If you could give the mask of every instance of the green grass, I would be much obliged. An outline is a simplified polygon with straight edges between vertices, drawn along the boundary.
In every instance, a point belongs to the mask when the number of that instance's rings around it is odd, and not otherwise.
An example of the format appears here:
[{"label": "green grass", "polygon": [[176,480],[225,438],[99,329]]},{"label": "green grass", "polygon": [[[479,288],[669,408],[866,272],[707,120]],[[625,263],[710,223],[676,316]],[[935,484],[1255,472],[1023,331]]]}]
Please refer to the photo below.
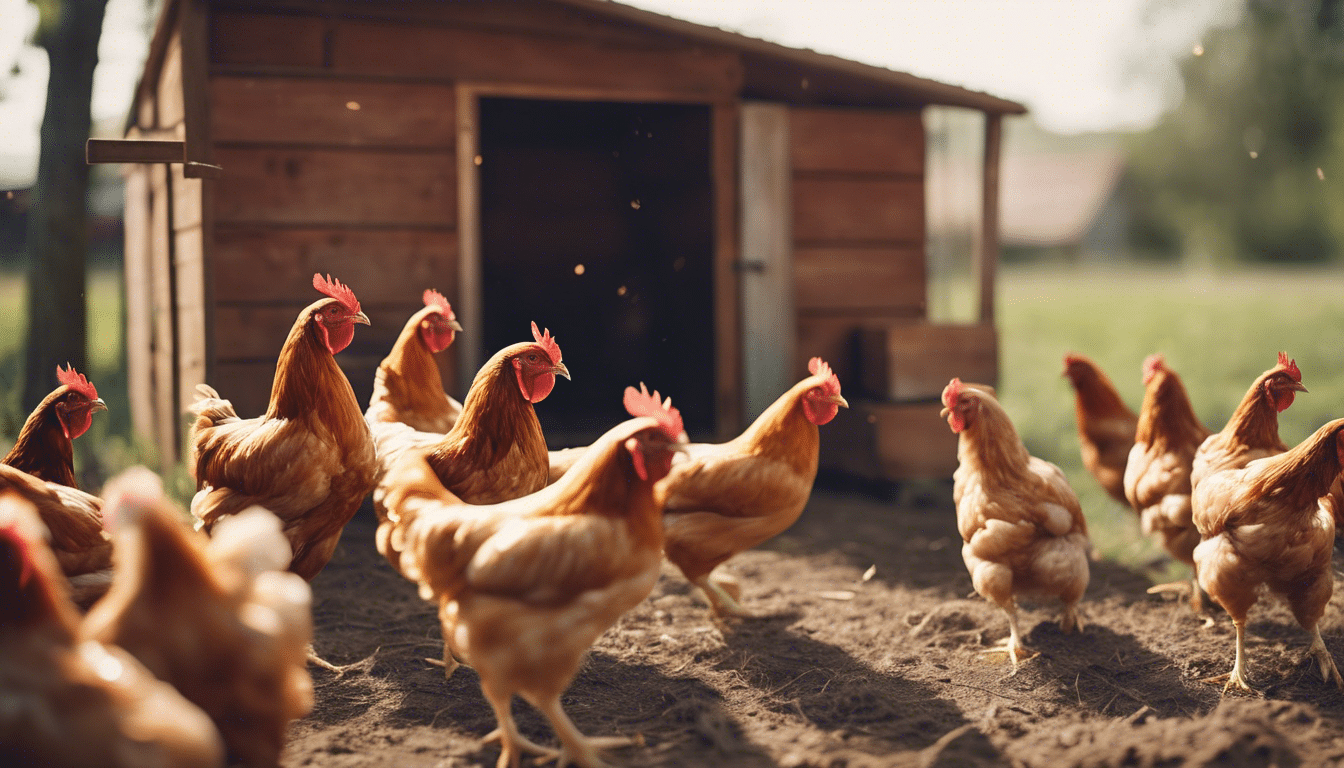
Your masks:
[{"label": "green grass", "polygon": [[1112,378],[1125,401],[1137,412],[1142,399],[1141,363],[1149,353],[1163,352],[1169,366],[1182,377],[1197,414],[1210,429],[1220,429],[1255,377],[1275,363],[1279,349],[1298,360],[1309,393],[1299,395],[1292,407],[1280,415],[1280,435],[1290,445],[1300,441],[1324,423],[1344,414],[1344,349],[1338,334],[1344,327],[1344,286],[1338,270],[1236,272],[1218,275],[1151,268],[1074,269],[1006,268],[998,281],[998,314],[1001,348],[1001,399],[1031,453],[1060,465],[1079,495],[1096,545],[1105,556],[1138,566],[1160,558],[1160,550],[1141,536],[1134,514],[1105,494],[1081,465],[1073,409],[1073,393],[1062,373],[1064,352],[1075,351],[1091,357]]}]

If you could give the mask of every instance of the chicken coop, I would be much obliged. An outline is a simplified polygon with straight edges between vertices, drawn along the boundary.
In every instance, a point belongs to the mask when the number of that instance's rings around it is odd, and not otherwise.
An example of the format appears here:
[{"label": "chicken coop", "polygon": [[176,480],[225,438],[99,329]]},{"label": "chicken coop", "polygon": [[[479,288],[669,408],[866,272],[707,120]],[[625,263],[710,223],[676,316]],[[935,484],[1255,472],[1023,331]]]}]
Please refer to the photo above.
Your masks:
[{"label": "chicken coop", "polygon": [[[572,373],[536,411],[554,446],[588,440],[622,417],[620,392],[640,380],[672,396],[697,440],[731,437],[801,376],[814,354],[833,364],[854,407],[824,429],[822,466],[870,477],[947,476],[955,465],[955,439],[937,416],[940,389],[952,375],[993,383],[998,376],[993,284],[998,248],[998,174],[1001,117],[1026,111],[1017,103],[907,74],[783,46],[602,0],[473,0],[382,3],[305,0],[166,0],[158,20],[124,139],[91,143],[91,161],[125,162],[128,366],[134,426],[170,460],[180,454],[186,411],[198,382],[213,384],[246,418],[264,411],[279,349],[299,309],[317,298],[309,282],[316,271],[350,284],[372,322],[338,358],[361,402],[367,402],[376,368],[428,287],[448,296],[465,330],[440,361],[449,393],[461,399],[476,369],[496,348],[530,339],[529,320],[554,332]],[[927,315],[924,109],[937,104],[984,113],[983,202],[973,266],[979,285],[978,323],[932,324]]]}]

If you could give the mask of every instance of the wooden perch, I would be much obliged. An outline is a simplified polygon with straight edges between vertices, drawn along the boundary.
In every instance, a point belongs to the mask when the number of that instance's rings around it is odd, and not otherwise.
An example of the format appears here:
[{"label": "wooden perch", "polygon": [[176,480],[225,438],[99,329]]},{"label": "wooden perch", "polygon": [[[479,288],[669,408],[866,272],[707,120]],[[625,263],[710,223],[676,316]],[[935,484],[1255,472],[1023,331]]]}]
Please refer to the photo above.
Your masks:
[{"label": "wooden perch", "polygon": [[217,178],[222,170],[221,166],[185,161],[185,142],[174,140],[102,139],[88,139],[86,146],[86,161],[90,164],[119,163],[182,163],[184,167],[184,176],[190,178]]}]

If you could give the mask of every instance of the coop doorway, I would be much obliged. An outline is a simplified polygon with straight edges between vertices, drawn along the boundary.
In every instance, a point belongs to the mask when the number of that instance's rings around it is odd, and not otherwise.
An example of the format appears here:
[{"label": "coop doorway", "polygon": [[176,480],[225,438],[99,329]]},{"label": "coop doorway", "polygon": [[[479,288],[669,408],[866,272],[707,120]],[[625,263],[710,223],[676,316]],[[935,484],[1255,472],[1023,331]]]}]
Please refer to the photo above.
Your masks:
[{"label": "coop doorway", "polygon": [[530,337],[529,322],[548,328],[557,338],[574,379],[560,382],[536,411],[551,447],[586,444],[626,417],[620,401],[624,387],[642,382],[673,398],[693,438],[713,435],[715,382],[713,276],[714,237],[710,107],[703,105],[483,98],[479,102],[478,159],[482,317],[485,355]]}]

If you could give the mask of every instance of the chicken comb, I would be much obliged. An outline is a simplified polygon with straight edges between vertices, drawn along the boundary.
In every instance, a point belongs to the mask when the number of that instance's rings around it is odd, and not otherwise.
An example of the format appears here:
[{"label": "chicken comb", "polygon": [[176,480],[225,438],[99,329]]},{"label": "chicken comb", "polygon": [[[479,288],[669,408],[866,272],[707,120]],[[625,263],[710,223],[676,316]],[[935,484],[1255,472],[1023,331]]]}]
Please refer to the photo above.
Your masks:
[{"label": "chicken comb", "polygon": [[952,408],[962,393],[964,386],[959,378],[954,377],[944,389],[942,395],[942,403],[948,408]]},{"label": "chicken comb", "polygon": [[544,334],[538,330],[537,325],[534,320],[531,324],[531,329],[535,340],[538,345],[542,346],[547,353],[551,360],[552,364],[559,364],[562,360],[562,354],[557,342],[550,334],[548,329],[545,330]]},{"label": "chicken comb", "polygon": [[633,387],[627,387],[624,393],[624,405],[628,413],[634,417],[650,417],[658,421],[660,428],[669,439],[677,441],[684,430],[683,421],[679,410],[673,407],[670,397],[663,401],[656,390],[651,395],[642,381],[638,391]]},{"label": "chicken comb", "polygon": [[313,277],[313,287],[320,292],[339,301],[352,316],[360,312],[360,305],[352,290],[338,280],[328,275],[324,278],[320,273],[315,273]]},{"label": "chicken comb", "polygon": [[826,395],[838,395],[841,391],[841,386],[838,377],[831,369],[829,365],[819,357],[812,357],[808,364],[808,369],[811,375],[825,377],[821,386]]},{"label": "chicken comb", "polygon": [[1286,352],[1280,351],[1278,354],[1278,366],[1284,368],[1289,376],[1295,382],[1300,383],[1302,375],[1294,359],[1289,359]]},{"label": "chicken comb", "polygon": [[96,389],[92,383],[87,380],[85,376],[75,371],[69,362],[64,370],[58,365],[56,372],[57,378],[59,383],[66,386],[71,390],[79,393],[91,400],[97,399],[98,395]]},{"label": "chicken comb", "polygon": [[1160,353],[1153,353],[1146,357],[1142,367],[1143,375],[1142,380],[1145,385],[1156,375],[1159,370],[1165,367],[1165,357]]},{"label": "chicken comb", "polygon": [[431,307],[437,307],[440,312],[449,320],[455,319],[455,315],[448,300],[440,293],[436,290],[432,289],[426,289],[423,294],[422,298],[425,305]]},{"label": "chicken comb", "polygon": [[29,580],[34,574],[36,569],[32,560],[32,553],[31,544],[24,532],[19,520],[11,519],[0,524],[0,539],[7,538],[11,540],[21,562],[18,584],[20,588],[26,586]]}]

